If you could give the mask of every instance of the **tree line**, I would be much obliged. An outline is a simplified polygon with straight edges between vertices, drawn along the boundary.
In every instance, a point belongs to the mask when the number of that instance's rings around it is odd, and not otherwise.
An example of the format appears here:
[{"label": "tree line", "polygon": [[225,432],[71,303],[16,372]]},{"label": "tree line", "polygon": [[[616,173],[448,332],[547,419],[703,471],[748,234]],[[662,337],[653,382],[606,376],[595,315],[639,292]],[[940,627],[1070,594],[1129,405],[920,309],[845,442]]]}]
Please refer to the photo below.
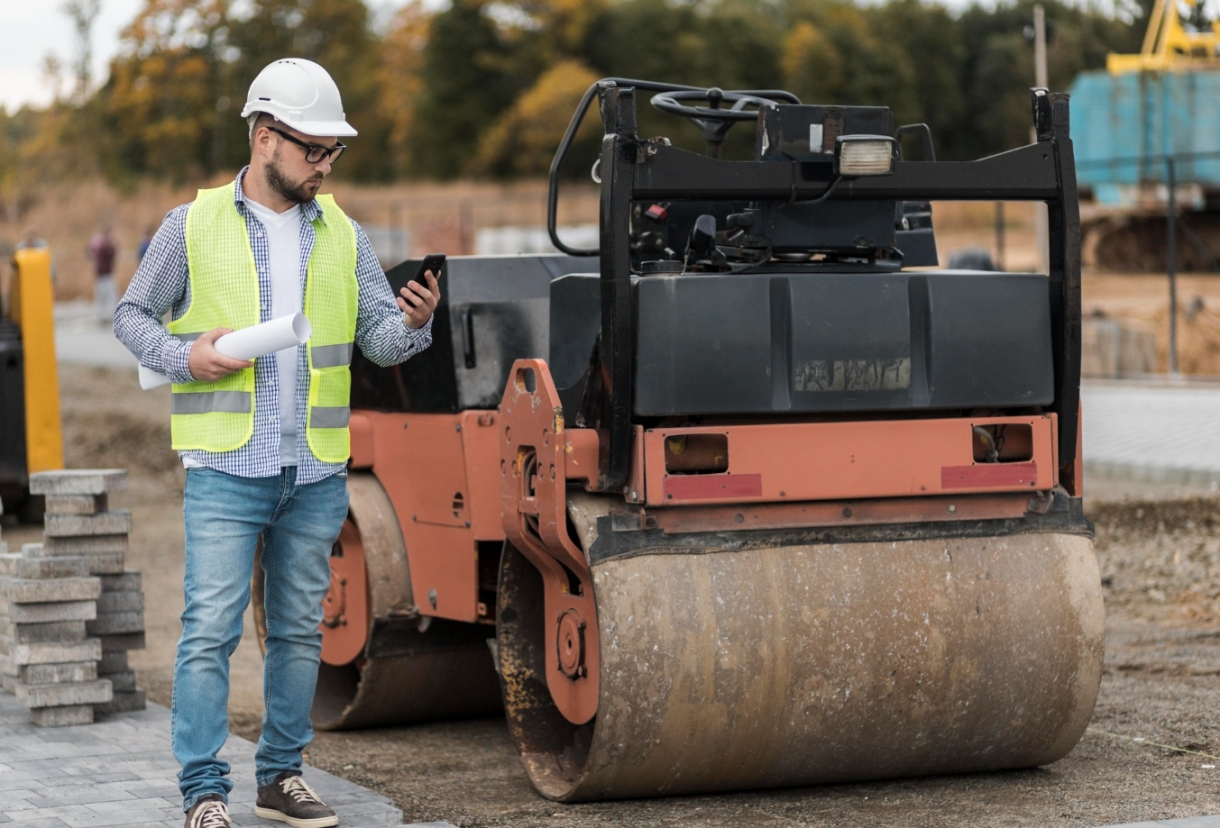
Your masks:
[{"label": "tree line", "polygon": [[[335,172],[348,180],[370,182],[408,178],[519,177],[543,174],[577,101],[598,77],[623,76],[727,88],[788,89],[810,103],[890,106],[898,123],[925,121],[932,128],[939,158],[970,159],[1006,149],[1028,139],[1033,60],[1027,29],[1032,20],[1032,0],[1017,0],[955,12],[925,0],[892,0],[864,5],[825,0],[454,0],[440,10],[411,0],[388,21],[377,21],[363,0],[149,0],[123,33],[122,47],[103,85],[58,98],[49,108],[0,114],[0,192],[75,176],[101,175],[121,185],[152,177],[182,183],[237,169],[249,157],[245,123],[238,116],[251,80],[264,65],[281,56],[304,56],[325,65],[341,88],[349,121],[361,131]],[[1150,2],[1142,0],[1117,8],[1044,1],[1050,26],[1049,77],[1052,88],[1063,91],[1081,70],[1103,67],[1108,52],[1138,52]],[[697,144],[694,128],[653,112],[641,98],[641,132]],[[592,157],[601,133],[594,111],[579,135],[582,151]],[[738,126],[737,153],[753,138]],[[573,174],[588,171],[573,159]]]}]

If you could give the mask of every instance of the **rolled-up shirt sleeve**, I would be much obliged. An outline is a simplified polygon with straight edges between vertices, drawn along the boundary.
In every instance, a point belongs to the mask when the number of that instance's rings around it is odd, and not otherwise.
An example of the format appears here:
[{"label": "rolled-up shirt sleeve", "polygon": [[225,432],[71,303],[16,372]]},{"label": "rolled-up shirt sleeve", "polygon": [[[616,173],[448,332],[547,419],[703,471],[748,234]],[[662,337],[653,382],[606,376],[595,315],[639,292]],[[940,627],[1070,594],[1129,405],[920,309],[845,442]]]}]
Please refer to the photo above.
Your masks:
[{"label": "rolled-up shirt sleeve", "polygon": [[146,253],[114,314],[114,334],[137,358],[140,364],[169,378],[176,383],[187,383],[195,381],[189,370],[190,344],[171,335],[160,322],[165,314],[177,305],[181,306],[188,298],[189,273],[185,239],[185,218],[190,205],[183,205],[170,212],[153,238]]},{"label": "rolled-up shirt sleeve", "polygon": [[399,363],[431,346],[432,317],[419,330],[408,327],[371,244],[361,227],[353,220],[357,241],[357,262],[356,269],[359,297],[356,331],[356,341],[365,357],[379,366],[385,367]]}]

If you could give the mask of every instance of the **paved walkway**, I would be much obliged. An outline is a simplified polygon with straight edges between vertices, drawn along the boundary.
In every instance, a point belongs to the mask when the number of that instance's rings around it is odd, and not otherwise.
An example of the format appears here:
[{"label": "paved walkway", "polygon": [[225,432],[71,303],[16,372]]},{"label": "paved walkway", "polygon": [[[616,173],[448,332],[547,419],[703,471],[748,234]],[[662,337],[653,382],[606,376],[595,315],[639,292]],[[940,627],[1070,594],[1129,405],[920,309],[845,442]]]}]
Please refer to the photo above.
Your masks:
[{"label": "paved walkway", "polygon": [[57,361],[108,367],[137,368],[136,358],[113,336],[111,326],[98,323],[92,302],[75,301],[56,303],[54,311]]},{"label": "paved walkway", "polygon": [[1118,381],[1106,382],[1085,382],[1082,388],[1084,419],[1084,447],[1086,471],[1100,476],[1220,488],[1220,383],[1190,383]]},{"label": "paved walkway", "polygon": [[[11,823],[28,828],[66,828],[70,826],[183,826],[181,800],[176,781],[177,764],[170,750],[169,710],[151,703],[146,711],[108,716],[92,725],[62,728],[38,728],[28,723],[28,712],[11,696],[0,692],[0,825]],[[402,813],[390,800],[352,783],[313,768],[305,768],[304,777],[337,812],[344,828],[366,828],[401,825]],[[234,787],[229,803],[235,826],[274,826],[283,824],[256,818],[253,813],[255,786],[253,761],[255,744],[232,735],[220,756],[231,764]]]}]

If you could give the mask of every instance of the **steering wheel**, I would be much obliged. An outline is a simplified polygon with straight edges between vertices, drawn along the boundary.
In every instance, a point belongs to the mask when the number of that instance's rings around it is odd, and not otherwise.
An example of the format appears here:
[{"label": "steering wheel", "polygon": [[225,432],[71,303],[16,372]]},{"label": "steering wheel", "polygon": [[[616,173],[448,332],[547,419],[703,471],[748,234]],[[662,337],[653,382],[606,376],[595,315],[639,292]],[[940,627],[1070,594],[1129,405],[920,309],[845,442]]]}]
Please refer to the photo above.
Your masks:
[{"label": "steering wheel", "polygon": [[[714,158],[719,157],[720,148],[729,129],[737,122],[757,120],[761,110],[767,107],[773,108],[778,105],[776,99],[799,103],[790,93],[774,92],[759,94],[749,91],[725,91],[715,86],[706,90],[686,90],[663,92],[651,97],[651,104],[660,111],[688,118],[700,128],[707,143],[707,154]],[[699,106],[687,105],[684,101],[708,101],[711,106]],[[722,108],[722,104],[730,104],[727,109]],[[746,109],[747,105],[757,109]]]}]

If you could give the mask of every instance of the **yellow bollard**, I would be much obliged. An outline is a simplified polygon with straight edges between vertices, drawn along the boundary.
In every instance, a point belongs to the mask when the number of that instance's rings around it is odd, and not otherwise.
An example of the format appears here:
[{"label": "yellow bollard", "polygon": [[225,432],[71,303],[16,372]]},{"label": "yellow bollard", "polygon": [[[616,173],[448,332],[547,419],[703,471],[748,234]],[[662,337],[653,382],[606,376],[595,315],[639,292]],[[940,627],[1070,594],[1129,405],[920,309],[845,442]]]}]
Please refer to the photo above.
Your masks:
[{"label": "yellow bollard", "polygon": [[24,388],[26,424],[27,474],[63,468],[63,445],[54,332],[53,299],[51,280],[51,255],[48,249],[27,248],[14,252],[15,276],[10,295],[10,316],[20,326],[24,357]]}]

